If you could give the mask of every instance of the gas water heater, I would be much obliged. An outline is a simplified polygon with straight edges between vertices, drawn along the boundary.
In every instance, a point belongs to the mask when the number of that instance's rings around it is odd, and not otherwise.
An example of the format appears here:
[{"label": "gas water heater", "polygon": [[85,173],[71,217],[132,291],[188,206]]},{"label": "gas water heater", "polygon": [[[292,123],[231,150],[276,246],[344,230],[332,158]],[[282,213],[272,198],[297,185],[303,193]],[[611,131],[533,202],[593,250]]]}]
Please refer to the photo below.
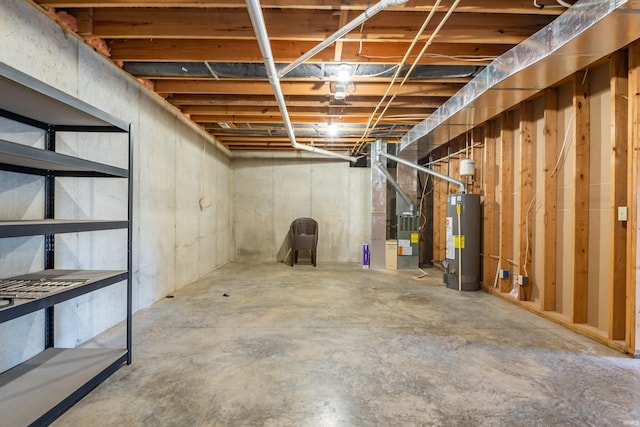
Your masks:
[{"label": "gas water heater", "polygon": [[446,218],[446,258],[443,264],[445,269],[444,276],[444,282],[448,288],[464,291],[475,291],[480,289],[480,256],[481,222],[480,196],[476,194],[469,194],[461,193],[449,195],[447,199]]}]

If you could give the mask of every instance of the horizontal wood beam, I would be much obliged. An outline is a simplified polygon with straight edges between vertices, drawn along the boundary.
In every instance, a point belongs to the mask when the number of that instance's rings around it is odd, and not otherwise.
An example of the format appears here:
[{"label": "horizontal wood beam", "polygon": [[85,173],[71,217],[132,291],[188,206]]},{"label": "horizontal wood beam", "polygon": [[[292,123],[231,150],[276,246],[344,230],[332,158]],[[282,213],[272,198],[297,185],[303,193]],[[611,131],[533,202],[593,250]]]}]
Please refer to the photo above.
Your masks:
[{"label": "horizontal wood beam", "polygon": [[[191,8],[245,8],[245,0],[41,0],[35,2],[45,7],[64,8],[119,8],[123,7],[132,8],[182,7]],[[484,13],[515,14],[519,13],[556,16],[564,10],[560,8],[533,8],[531,0],[465,0],[456,9],[456,13],[476,13],[480,11]],[[357,0],[346,3],[342,0],[261,0],[262,8],[294,9],[355,10],[363,11],[375,3],[368,0]],[[403,5],[391,9],[398,10],[405,10],[411,12],[415,10],[431,11],[433,7],[432,3],[427,4],[418,0],[410,0]],[[440,10],[446,11],[446,7],[441,5]]]},{"label": "horizontal wood beam", "polygon": [[[185,114],[212,115],[260,115],[264,114],[269,115],[280,114],[279,107],[262,107],[258,106],[254,107],[246,106],[241,107],[237,106],[232,107],[218,106],[191,106],[180,109]],[[297,106],[288,108],[289,114],[297,116],[309,116],[328,115],[339,116],[347,113],[344,107],[301,107]],[[408,115],[425,117],[435,110],[432,108],[424,108],[420,109],[408,108],[399,108],[391,107],[385,112],[385,116],[391,117],[396,116],[408,116]],[[370,107],[356,108],[353,107],[348,109],[349,116],[356,117],[363,117],[368,119],[375,106],[373,103]]]},{"label": "horizontal wood beam", "polygon": [[[190,119],[198,123],[216,123],[225,122],[248,123],[282,123],[282,117],[279,115],[262,115],[256,116],[249,115],[245,116],[237,115],[189,115]],[[293,124],[309,124],[326,123],[330,118],[333,123],[358,124],[366,124],[366,120],[361,117],[343,116],[336,115],[314,116],[300,116],[290,115],[290,119]],[[396,124],[400,120],[407,125],[416,124],[423,120],[419,118],[401,119],[391,117],[384,117],[378,122],[381,124]]]},{"label": "horizontal wood beam", "polygon": [[[273,95],[273,89],[268,81],[242,80],[228,80],[187,79],[183,80],[160,80],[155,82],[155,91],[159,93],[187,93],[196,94],[201,93],[231,95]],[[408,96],[452,96],[464,85],[458,84],[434,83],[418,83],[408,82],[398,91],[399,95]],[[284,95],[307,95],[313,93],[327,96],[331,95],[331,84],[327,82],[301,82],[281,81],[281,87]],[[388,83],[364,83],[355,85],[354,94],[372,96],[383,96],[388,87]]]},{"label": "horizontal wood beam", "polygon": [[[149,8],[141,9],[95,8],[73,10],[69,12],[77,19],[79,35],[109,39],[159,38],[220,39],[224,40],[239,39],[256,39],[248,14],[244,8],[223,9],[181,8]],[[550,22],[551,16],[511,15],[506,20],[503,15],[482,13],[453,13],[434,40],[449,40],[461,43],[517,44]],[[302,40],[319,42],[325,39],[340,27],[340,16],[329,10],[287,10],[285,14],[281,10],[267,9],[263,13],[271,40]],[[384,11],[371,18],[359,27],[340,39],[345,40],[411,40],[427,17],[429,12],[415,11],[411,14],[395,11]],[[346,12],[350,21],[360,13],[358,11]],[[444,18],[444,14],[437,13],[432,22],[439,22]],[[431,35],[429,29],[420,37],[426,41]]]},{"label": "horizontal wood beam", "polygon": [[[262,63],[263,59],[255,40],[202,40],[180,39],[158,39],[146,40],[133,39],[129,40],[110,40],[108,44],[111,59],[119,61],[162,62],[193,61],[228,62],[247,62]],[[512,44],[494,44],[488,45],[477,42],[469,43],[433,43],[418,62],[419,64],[446,65],[481,65],[486,64],[512,47]],[[366,42],[361,43],[357,42],[344,42],[342,50],[342,61],[376,64],[386,64],[401,60],[409,47],[411,42]],[[315,46],[315,42],[273,40],[271,44],[274,60],[279,63],[291,63]],[[311,58],[307,63],[333,62],[334,50],[331,46]],[[409,59],[414,59],[413,54]]]},{"label": "horizontal wood beam", "polygon": [[[252,96],[248,95],[241,96],[237,95],[215,95],[189,94],[178,94],[167,96],[166,100],[172,104],[181,107],[190,108],[194,106],[237,106],[274,107],[278,104],[273,95]],[[326,106],[350,108],[369,108],[379,102],[379,97],[350,96],[340,104],[331,97],[324,95],[314,96],[308,95],[285,96],[285,101],[288,107],[305,107],[310,105],[328,107]],[[448,98],[440,97],[396,96],[393,102],[393,108],[437,108]]]}]

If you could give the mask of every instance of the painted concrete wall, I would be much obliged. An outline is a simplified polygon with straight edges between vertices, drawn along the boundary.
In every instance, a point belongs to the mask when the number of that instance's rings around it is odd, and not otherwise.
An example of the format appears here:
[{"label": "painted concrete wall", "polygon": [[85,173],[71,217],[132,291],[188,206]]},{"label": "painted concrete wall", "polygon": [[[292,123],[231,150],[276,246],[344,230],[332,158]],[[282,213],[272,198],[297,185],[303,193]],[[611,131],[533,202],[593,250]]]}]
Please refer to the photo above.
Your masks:
[{"label": "painted concrete wall", "polygon": [[319,224],[318,263],[329,262],[361,262],[362,244],[369,241],[371,218],[371,170],[366,168],[351,168],[347,162],[319,158],[311,159],[301,155],[297,158],[287,159],[270,158],[264,159],[234,159],[234,204],[235,258],[242,260],[271,261],[282,260],[286,254],[288,246],[287,237],[290,224],[297,217],[313,217]]},{"label": "painted concrete wall", "polygon": [[[19,0],[4,0],[0,5],[0,60],[15,68],[124,120],[132,123],[135,148],[133,176],[134,180],[133,310],[145,307],[228,262],[231,254],[231,169],[229,157],[210,138],[116,67],[71,35],[65,34],[56,24],[27,2]],[[74,346],[124,319],[124,283],[62,304],[56,308],[56,346]],[[57,215],[73,218],[126,218],[126,185],[120,180],[81,180],[64,178],[56,183]],[[56,268],[126,269],[126,232],[97,232],[57,236]],[[41,218],[43,206],[42,178],[0,171],[0,220]],[[42,312],[0,325],[0,372],[40,351],[43,344]],[[42,270],[42,237],[0,239],[0,278]],[[58,136],[59,151],[122,166],[126,165],[126,141],[113,136],[92,137],[88,141],[67,134]],[[0,124],[0,139],[42,147],[43,138],[40,132],[3,120]]]}]

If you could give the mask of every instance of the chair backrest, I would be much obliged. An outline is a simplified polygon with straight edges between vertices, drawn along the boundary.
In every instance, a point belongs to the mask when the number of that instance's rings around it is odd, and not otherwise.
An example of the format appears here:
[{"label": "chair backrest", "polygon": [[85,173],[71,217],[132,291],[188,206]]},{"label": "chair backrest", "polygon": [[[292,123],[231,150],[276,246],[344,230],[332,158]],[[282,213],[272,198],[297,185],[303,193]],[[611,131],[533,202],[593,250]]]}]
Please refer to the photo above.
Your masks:
[{"label": "chair backrest", "polygon": [[310,218],[298,218],[293,221],[291,225],[291,230],[292,234],[297,235],[313,235],[317,234],[318,224],[314,219]]}]

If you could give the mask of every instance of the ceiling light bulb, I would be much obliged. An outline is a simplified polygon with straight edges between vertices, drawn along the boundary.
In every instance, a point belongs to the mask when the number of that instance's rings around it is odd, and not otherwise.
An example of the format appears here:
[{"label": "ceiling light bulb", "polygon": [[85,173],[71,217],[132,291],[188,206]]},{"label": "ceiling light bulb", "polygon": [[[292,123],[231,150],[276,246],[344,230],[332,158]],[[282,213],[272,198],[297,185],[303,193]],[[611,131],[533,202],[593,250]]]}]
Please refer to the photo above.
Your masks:
[{"label": "ceiling light bulb", "polygon": [[337,76],[337,80],[344,83],[349,82],[351,78],[351,71],[349,65],[345,64],[340,64]]},{"label": "ceiling light bulb", "polygon": [[335,91],[334,95],[334,99],[338,100],[342,100],[346,99],[347,94],[345,88],[345,86],[341,85],[337,85]]},{"label": "ceiling light bulb", "polygon": [[334,124],[330,124],[327,129],[327,133],[330,137],[334,137],[338,135],[338,126]]}]

